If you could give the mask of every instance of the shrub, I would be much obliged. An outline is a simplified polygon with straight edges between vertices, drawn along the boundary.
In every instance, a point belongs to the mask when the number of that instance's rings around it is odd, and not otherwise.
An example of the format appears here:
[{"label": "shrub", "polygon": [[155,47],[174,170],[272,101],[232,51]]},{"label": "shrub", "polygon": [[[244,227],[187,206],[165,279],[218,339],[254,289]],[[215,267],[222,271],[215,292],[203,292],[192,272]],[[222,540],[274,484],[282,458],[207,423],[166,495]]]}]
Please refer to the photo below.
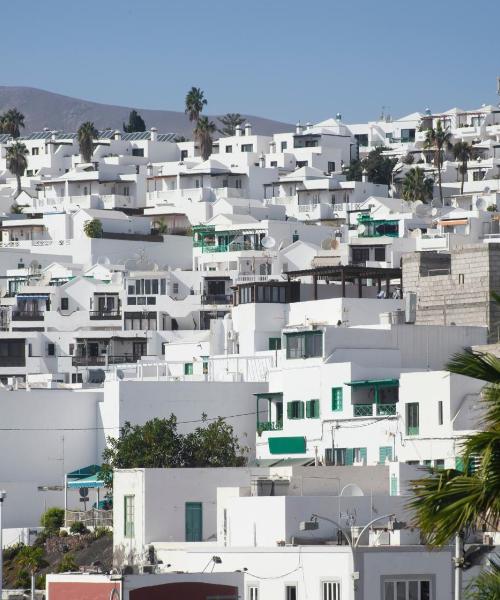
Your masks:
[{"label": "shrub", "polygon": [[68,537],[68,532],[65,530],[61,530],[59,533],[59,537]]},{"label": "shrub", "polygon": [[73,554],[67,552],[62,558],[57,567],[57,573],[62,573],[70,571],[78,571],[79,567],[75,560]]},{"label": "shrub", "polygon": [[48,531],[42,530],[37,536],[33,544],[33,546],[38,547],[40,547],[44,545],[50,536],[47,532]]},{"label": "shrub", "polygon": [[31,580],[29,572],[25,569],[20,569],[17,574],[15,582],[15,588],[20,589],[27,589],[31,587]]},{"label": "shrub", "polygon": [[76,534],[80,535],[88,533],[89,531],[83,522],[77,521],[73,522],[70,527],[70,531],[72,534]]},{"label": "shrub", "polygon": [[100,539],[100,538],[111,534],[111,530],[108,528],[103,526],[99,526],[94,529],[94,530],[93,534],[95,538],[96,539]]},{"label": "shrub", "polygon": [[3,550],[3,559],[6,561],[14,559],[22,548],[25,546],[22,542],[17,542],[19,543],[13,544],[14,545],[8,547]]},{"label": "shrub", "polygon": [[49,534],[56,533],[63,526],[64,522],[64,510],[60,508],[56,507],[51,507],[44,512],[41,517],[40,522],[41,524]]},{"label": "shrub", "polygon": [[102,237],[103,230],[102,223],[99,219],[95,218],[85,222],[84,227],[84,233],[90,238],[98,238]]}]

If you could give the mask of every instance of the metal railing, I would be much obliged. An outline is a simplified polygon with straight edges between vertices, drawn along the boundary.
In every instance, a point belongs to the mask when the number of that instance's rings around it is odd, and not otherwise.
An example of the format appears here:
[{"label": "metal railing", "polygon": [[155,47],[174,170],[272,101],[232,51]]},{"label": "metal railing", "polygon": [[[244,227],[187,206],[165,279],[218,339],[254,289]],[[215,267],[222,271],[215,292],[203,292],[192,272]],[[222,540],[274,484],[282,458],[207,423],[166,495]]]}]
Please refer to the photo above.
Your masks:
[{"label": "metal railing", "polygon": [[379,416],[391,416],[396,415],[396,404],[377,404],[376,413]]},{"label": "metal railing", "polygon": [[23,356],[0,356],[0,367],[26,367],[26,358]]},{"label": "metal railing", "polygon": [[260,436],[262,432],[267,431],[281,431],[283,428],[283,422],[281,421],[269,421],[265,422],[259,422],[257,426],[257,431]]},{"label": "metal railing", "polygon": [[76,522],[82,522],[87,527],[94,527],[98,526],[105,527],[113,527],[113,510],[102,510],[93,508],[87,511],[75,511],[67,510],[65,514],[65,526],[67,527]]},{"label": "metal railing", "polygon": [[203,294],[201,298],[201,304],[211,304],[215,305],[224,304],[232,304],[232,295],[228,294]]},{"label": "metal railing", "polygon": [[44,312],[38,311],[21,311],[17,310],[12,312],[12,321],[40,321],[44,319]]},{"label": "metal railing", "polygon": [[72,365],[80,367],[91,366],[101,366],[119,364],[136,363],[141,359],[141,355],[130,353],[132,354],[116,355],[110,355],[106,357],[106,355],[92,356],[76,356],[72,357]]},{"label": "metal railing", "polygon": [[100,320],[109,319],[116,320],[121,319],[121,312],[117,310],[103,311],[97,310],[99,311],[89,311],[89,318],[93,320]]},{"label": "metal railing", "polygon": [[373,416],[373,405],[371,404],[356,404],[358,405],[353,405],[353,414],[356,418],[357,417]]}]

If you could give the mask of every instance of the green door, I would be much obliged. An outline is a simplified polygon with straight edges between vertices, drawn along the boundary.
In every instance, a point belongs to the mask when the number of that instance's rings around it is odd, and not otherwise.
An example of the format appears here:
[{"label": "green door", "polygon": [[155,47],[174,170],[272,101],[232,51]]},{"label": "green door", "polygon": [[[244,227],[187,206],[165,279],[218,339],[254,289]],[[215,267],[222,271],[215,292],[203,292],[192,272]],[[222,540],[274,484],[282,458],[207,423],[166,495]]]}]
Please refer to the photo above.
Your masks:
[{"label": "green door", "polygon": [[202,541],[202,503],[198,502],[187,502],[185,505],[185,541],[191,542],[196,541]]}]

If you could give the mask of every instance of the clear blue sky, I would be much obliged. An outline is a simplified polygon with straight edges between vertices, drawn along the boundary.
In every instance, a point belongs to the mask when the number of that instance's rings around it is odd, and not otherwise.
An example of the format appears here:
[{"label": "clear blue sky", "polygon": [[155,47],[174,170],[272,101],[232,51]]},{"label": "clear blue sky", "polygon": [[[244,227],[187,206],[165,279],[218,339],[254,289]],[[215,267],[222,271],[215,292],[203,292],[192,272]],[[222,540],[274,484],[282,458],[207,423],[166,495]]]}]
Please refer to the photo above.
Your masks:
[{"label": "clear blue sky", "polygon": [[497,103],[496,76],[500,74],[499,0],[421,0],[413,3],[406,0],[211,0],[84,0],[26,0],[2,3],[0,84],[31,86],[96,101],[138,107],[182,110],[185,93],[191,85],[201,86],[209,101],[207,113],[243,112],[285,121],[317,121],[341,111],[346,122],[376,118],[384,105],[395,117],[430,106],[434,112],[455,106],[472,109],[484,103]]}]

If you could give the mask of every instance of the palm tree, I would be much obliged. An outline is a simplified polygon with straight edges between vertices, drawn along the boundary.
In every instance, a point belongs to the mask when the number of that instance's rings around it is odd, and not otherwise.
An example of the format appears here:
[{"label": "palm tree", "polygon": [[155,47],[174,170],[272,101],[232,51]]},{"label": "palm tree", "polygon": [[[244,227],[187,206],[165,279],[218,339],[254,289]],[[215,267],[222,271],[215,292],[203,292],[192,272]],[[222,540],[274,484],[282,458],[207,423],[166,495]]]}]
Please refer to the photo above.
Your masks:
[{"label": "palm tree", "polygon": [[190,122],[198,121],[200,115],[204,107],[207,103],[207,101],[204,97],[204,92],[200,88],[192,87],[187,94],[185,100],[185,113],[188,115]]},{"label": "palm tree", "polygon": [[441,173],[443,161],[443,150],[450,144],[451,134],[448,130],[448,128],[443,128],[441,120],[439,118],[435,128],[431,128],[426,131],[426,138],[423,146],[428,149],[432,149],[434,153],[434,162],[438,172],[438,180],[439,194],[441,205],[444,205],[442,191],[442,180]]},{"label": "palm tree", "polygon": [[21,184],[21,178],[24,174],[27,167],[27,160],[26,156],[30,153],[24,143],[16,142],[8,147],[6,156],[8,168],[12,174],[16,176],[17,182],[17,187],[16,198],[22,192]]},{"label": "palm tree", "polygon": [[217,131],[216,125],[206,117],[200,117],[193,132],[195,140],[199,143],[201,153],[203,160],[207,160],[212,152],[212,146],[213,142],[212,135]]},{"label": "palm tree", "polygon": [[94,141],[98,136],[98,132],[93,122],[85,122],[78,129],[77,135],[81,157],[84,163],[90,163],[91,161],[94,149]]},{"label": "palm tree", "polygon": [[[416,515],[416,524],[421,530],[428,543],[437,546],[445,545],[450,538],[480,524],[484,524],[493,530],[497,529],[500,517],[500,359],[491,354],[469,350],[453,357],[447,368],[450,372],[482,380],[487,382],[482,394],[485,410],[482,431],[468,437],[463,444],[464,473],[452,469],[433,472],[425,478],[412,482],[414,497],[410,503]],[[485,571],[480,582],[484,589],[488,580],[498,590],[499,580],[498,572]],[[492,600],[499,597],[494,594],[479,596],[484,600]],[[494,300],[498,301],[500,297],[493,293]],[[474,598],[472,590],[470,597]]]},{"label": "palm tree", "polygon": [[415,201],[419,200],[425,203],[425,202],[433,197],[433,180],[425,177],[424,171],[418,167],[410,169],[406,174],[403,183],[403,189],[402,194],[404,199],[408,201]]},{"label": "palm tree", "polygon": [[225,136],[231,136],[235,135],[236,127],[241,126],[245,122],[245,118],[238,113],[227,113],[227,114],[218,118],[219,122],[224,126],[220,129],[218,129],[218,132]]},{"label": "palm tree", "polygon": [[465,176],[467,172],[467,165],[468,161],[472,158],[472,146],[466,142],[462,141],[457,141],[454,145],[452,149],[455,160],[462,162],[460,167],[461,177],[461,195],[464,191]]},{"label": "palm tree", "polygon": [[16,557],[16,564],[22,569],[29,572],[31,579],[31,599],[35,600],[35,577],[36,573],[39,569],[47,564],[43,557],[43,549],[40,547],[36,547],[24,546],[18,553]]},{"label": "palm tree", "polygon": [[20,129],[25,127],[24,120],[25,118],[23,114],[19,112],[16,108],[12,108],[2,115],[1,119],[2,123],[2,129],[3,133],[11,134],[14,138],[18,138],[20,135]]}]

